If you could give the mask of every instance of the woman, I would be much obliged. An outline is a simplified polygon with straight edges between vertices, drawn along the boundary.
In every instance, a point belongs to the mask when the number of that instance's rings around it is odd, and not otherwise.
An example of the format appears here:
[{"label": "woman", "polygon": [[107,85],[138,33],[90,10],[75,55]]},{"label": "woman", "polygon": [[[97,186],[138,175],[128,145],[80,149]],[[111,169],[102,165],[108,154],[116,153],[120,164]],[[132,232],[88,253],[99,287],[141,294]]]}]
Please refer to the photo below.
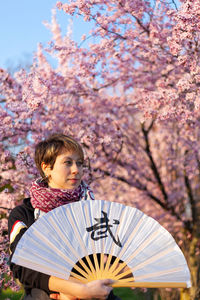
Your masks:
[{"label": "woman", "polygon": [[[9,217],[8,227],[10,239],[10,245],[11,259],[19,240],[26,230],[42,215],[55,208],[65,204],[77,201],[93,200],[94,198],[92,191],[86,183],[82,181],[84,157],[83,150],[79,143],[71,137],[61,134],[55,134],[37,144],[35,151],[35,163],[42,177],[34,181],[30,189],[30,198],[24,199],[23,204],[13,209]],[[65,280],[28,269],[11,263],[10,266],[14,276],[23,284],[25,291],[25,300],[34,299],[50,299],[50,298],[67,300],[86,299],[119,299],[112,292],[111,285],[113,281],[109,279],[103,280],[98,280],[85,284],[79,283],[72,278]]]}]

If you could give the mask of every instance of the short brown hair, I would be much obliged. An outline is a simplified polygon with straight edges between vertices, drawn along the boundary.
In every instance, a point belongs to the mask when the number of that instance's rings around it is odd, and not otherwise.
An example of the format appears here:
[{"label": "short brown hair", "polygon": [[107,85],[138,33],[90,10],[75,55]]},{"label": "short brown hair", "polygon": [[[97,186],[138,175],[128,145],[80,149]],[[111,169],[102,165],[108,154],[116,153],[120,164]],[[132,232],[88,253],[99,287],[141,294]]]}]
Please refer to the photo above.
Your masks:
[{"label": "short brown hair", "polygon": [[51,135],[46,139],[38,143],[35,148],[35,162],[40,174],[45,179],[45,175],[42,169],[41,164],[43,162],[48,165],[50,165],[50,166],[52,170],[57,157],[64,147],[67,151],[71,151],[76,152],[80,155],[80,157],[84,162],[84,155],[83,150],[81,146],[73,137],[58,133],[57,134],[53,134]]}]

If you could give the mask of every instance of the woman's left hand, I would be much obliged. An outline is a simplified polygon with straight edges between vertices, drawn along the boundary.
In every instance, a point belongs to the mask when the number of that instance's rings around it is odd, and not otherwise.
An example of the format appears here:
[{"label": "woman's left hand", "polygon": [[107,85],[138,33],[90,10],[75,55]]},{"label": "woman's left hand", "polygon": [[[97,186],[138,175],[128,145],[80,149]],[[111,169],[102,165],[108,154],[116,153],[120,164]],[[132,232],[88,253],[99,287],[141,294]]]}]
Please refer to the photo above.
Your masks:
[{"label": "woman's left hand", "polygon": [[50,294],[50,298],[52,299],[63,300],[77,300],[77,298],[73,296],[68,295],[61,293],[56,293],[58,294],[54,293],[56,294]]},{"label": "woman's left hand", "polygon": [[[61,293],[57,294],[50,294],[50,298],[52,299],[63,300],[78,300],[78,298],[68,295],[62,294],[64,293]],[[96,300],[98,299],[91,298],[89,299],[88,297],[88,300]],[[99,300],[101,300],[100,298]]]}]

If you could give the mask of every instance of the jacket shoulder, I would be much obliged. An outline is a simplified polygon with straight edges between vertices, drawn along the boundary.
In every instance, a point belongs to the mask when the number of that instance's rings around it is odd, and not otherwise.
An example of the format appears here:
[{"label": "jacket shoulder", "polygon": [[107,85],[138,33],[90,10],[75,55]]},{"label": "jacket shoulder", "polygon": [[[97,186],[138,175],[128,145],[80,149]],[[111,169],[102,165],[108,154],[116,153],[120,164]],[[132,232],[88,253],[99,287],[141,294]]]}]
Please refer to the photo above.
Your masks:
[{"label": "jacket shoulder", "polygon": [[30,199],[31,198],[25,198],[22,204],[18,205],[14,208],[12,210],[10,213],[8,220],[8,231],[10,232],[13,225],[16,221],[20,221],[23,222],[28,228],[34,221],[34,209],[31,204]]}]

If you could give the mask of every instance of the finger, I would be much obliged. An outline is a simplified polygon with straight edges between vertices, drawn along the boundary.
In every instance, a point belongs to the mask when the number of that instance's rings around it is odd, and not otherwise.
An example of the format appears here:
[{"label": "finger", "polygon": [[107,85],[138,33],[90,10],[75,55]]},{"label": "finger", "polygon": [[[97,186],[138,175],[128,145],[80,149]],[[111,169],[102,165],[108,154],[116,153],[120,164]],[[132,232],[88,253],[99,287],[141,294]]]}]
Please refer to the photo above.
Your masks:
[{"label": "finger", "polygon": [[50,294],[50,298],[53,299],[58,299],[59,300],[60,299],[60,295],[58,294]]},{"label": "finger", "polygon": [[104,285],[112,285],[114,282],[114,280],[110,279],[103,279],[102,282]]},{"label": "finger", "polygon": [[104,255],[104,263],[105,265],[108,259],[108,256],[106,255]]}]

